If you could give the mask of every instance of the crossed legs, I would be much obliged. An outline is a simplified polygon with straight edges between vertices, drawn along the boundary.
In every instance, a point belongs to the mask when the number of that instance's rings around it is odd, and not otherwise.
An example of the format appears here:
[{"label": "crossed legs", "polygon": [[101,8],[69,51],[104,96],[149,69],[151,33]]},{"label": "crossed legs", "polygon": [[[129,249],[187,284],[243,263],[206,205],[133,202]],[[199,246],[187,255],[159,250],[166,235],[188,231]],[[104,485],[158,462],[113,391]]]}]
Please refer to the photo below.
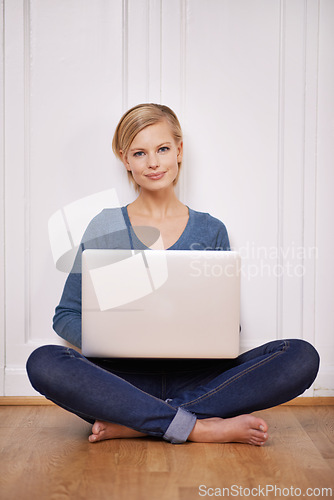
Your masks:
[{"label": "crossed legs", "polygon": [[89,440],[93,442],[112,438],[139,437],[145,435],[157,436],[178,443],[188,440],[199,442],[222,442],[235,441],[258,445],[264,444],[268,436],[268,428],[266,422],[248,413],[274,406],[297,396],[310,386],[316,375],[319,363],[319,356],[310,344],[299,340],[272,342],[241,355],[235,360],[214,360],[211,367],[193,373],[182,374],[171,371],[167,377],[167,400],[162,400],[156,385],[161,385],[158,377],[150,374],[138,378],[136,374],[120,376],[96,365],[73,350],[57,346],[45,346],[36,350],[28,360],[27,369],[32,385],[40,392],[59,405],[94,424]]}]

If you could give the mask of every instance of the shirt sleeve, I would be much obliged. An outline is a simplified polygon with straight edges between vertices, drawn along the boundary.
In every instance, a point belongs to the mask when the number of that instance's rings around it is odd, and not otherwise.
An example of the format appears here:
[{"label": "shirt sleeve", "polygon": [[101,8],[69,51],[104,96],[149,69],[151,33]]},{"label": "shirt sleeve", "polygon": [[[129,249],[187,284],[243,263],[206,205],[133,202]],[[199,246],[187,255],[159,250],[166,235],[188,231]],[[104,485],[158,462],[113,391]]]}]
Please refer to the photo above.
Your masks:
[{"label": "shirt sleeve", "polygon": [[81,240],[71,272],[66,281],[60,302],[55,310],[55,314],[53,318],[53,328],[59,336],[75,346],[81,348],[81,328],[82,292],[81,287],[82,283],[81,264],[82,252],[87,248],[129,248],[129,240],[128,233],[121,208],[101,211],[89,224]]},{"label": "shirt sleeve", "polygon": [[71,273],[67,278],[59,305],[56,307],[55,314],[53,318],[53,328],[59,336],[75,346],[81,348],[81,273]]},{"label": "shirt sleeve", "polygon": [[224,223],[218,219],[206,213],[207,219],[207,231],[208,235],[207,237],[210,242],[210,249],[218,251],[230,251],[230,245],[228,233],[226,227]]}]

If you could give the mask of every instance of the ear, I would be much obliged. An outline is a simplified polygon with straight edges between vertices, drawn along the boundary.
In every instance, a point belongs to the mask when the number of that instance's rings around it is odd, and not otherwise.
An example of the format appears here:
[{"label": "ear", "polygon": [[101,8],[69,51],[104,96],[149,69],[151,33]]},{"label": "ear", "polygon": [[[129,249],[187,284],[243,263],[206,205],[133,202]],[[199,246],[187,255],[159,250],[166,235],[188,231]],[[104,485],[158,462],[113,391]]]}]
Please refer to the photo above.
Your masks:
[{"label": "ear", "polygon": [[181,162],[183,157],[183,143],[182,141],[178,144],[177,149],[177,158],[178,162]]},{"label": "ear", "polygon": [[124,165],[128,171],[132,171],[130,169],[130,166],[128,162],[127,157],[123,152],[124,151],[120,150],[120,154],[121,160]]}]

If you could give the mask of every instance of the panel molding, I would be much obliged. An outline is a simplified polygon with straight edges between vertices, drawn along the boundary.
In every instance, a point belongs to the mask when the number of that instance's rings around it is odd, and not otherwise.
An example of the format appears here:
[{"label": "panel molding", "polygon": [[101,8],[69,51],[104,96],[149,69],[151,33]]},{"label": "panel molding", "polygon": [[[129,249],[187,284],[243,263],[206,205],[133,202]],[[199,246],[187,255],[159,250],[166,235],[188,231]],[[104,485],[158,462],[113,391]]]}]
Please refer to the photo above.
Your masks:
[{"label": "panel molding", "polygon": [[5,91],[5,191],[5,237],[6,251],[5,258],[6,334],[6,366],[10,365],[16,357],[17,350],[26,352],[26,343],[29,337],[29,320],[27,315],[29,307],[29,270],[28,251],[29,237],[27,224],[29,216],[29,194],[27,190],[29,183],[29,167],[26,163],[27,158],[26,154],[28,117],[26,111],[27,82],[26,78],[29,74],[27,68],[29,61],[29,54],[25,46],[26,41],[29,11],[27,7],[27,1],[19,0],[5,1],[5,31],[4,35],[5,47],[4,81]]},{"label": "panel molding", "polygon": [[[140,102],[155,102],[168,105],[174,109],[182,124],[185,120],[186,108],[186,44],[188,0],[123,0],[123,112]],[[178,194],[181,199],[185,199],[185,183],[182,170],[177,188]],[[171,25],[177,26],[176,30],[170,29]]]},{"label": "panel molding", "polygon": [[23,48],[24,52],[23,61],[24,87],[23,134],[23,148],[24,160],[23,164],[24,180],[24,205],[23,209],[24,217],[24,256],[25,260],[24,265],[25,275],[24,279],[25,287],[24,300],[25,298],[24,309],[25,322],[24,339],[26,344],[29,341],[31,332],[31,286],[30,259],[31,237],[31,213],[30,209],[31,203],[31,194],[30,155],[30,94],[31,90],[30,75],[30,62],[31,58],[30,43],[31,26],[30,17],[30,0],[23,0]]},{"label": "panel molding", "polygon": [[122,0],[122,36],[123,34],[122,43],[122,109],[124,113],[128,108],[128,85],[127,87],[128,79],[128,0]]},{"label": "panel molding", "polygon": [[[187,121],[187,116],[186,112],[187,108],[187,51],[188,26],[190,9],[188,0],[181,0],[180,11],[180,94],[181,98],[180,111],[180,116],[181,126],[186,127]],[[187,198],[187,194],[186,190],[187,184],[187,170],[186,165],[187,160],[185,157],[185,162],[182,168],[178,183],[178,194],[183,203]]]},{"label": "panel molding", "polygon": [[[31,270],[32,261],[30,249],[36,241],[31,241],[33,233],[30,207],[34,202],[32,195],[33,189],[37,186],[30,183],[39,181],[37,177],[31,178],[31,109],[31,86],[32,42],[31,9],[34,5],[28,0],[1,0],[1,6],[5,16],[3,40],[5,57],[3,69],[5,93],[0,106],[5,105],[4,128],[1,139],[6,138],[4,158],[1,158],[0,175],[4,182],[0,195],[0,235],[5,243],[5,250],[1,245],[0,252],[0,266],[5,272],[0,274],[0,342],[3,347],[0,351],[0,394],[17,394],[21,392],[28,393],[32,390],[25,371],[25,363],[31,352],[45,341],[37,335],[36,339],[31,324],[34,304],[32,295]],[[121,8],[123,0],[119,0],[119,27],[122,22]],[[61,339],[56,338],[55,343],[62,343]],[[123,5],[129,3],[124,0]]]},{"label": "panel molding", "polygon": [[[305,112],[304,135],[304,184],[303,188],[304,196],[303,205],[304,209],[303,232],[303,242],[305,248],[315,248],[318,252],[316,237],[317,177],[317,138],[318,134],[317,127],[318,87],[319,33],[319,17],[320,4],[319,0],[308,0],[306,4],[306,32],[305,57]],[[316,273],[317,255],[315,259],[304,261],[305,271],[303,282],[303,314],[302,318],[303,326],[303,338],[316,345],[315,320],[316,294]]]},{"label": "panel molding", "polygon": [[122,21],[123,27],[123,110],[124,112],[131,107],[142,102],[161,102],[162,55],[161,51],[162,13],[162,4],[161,0],[123,0],[123,17]]},{"label": "panel molding", "polygon": [[[161,90],[160,94],[161,102],[169,106],[174,110],[180,121],[183,130],[186,130],[186,88],[187,68],[186,59],[189,5],[187,0],[162,0],[161,5]],[[186,200],[186,159],[184,160],[176,190],[177,194],[182,201]],[[170,29],[171,26],[175,26],[175,29]]]},{"label": "panel molding", "polygon": [[127,14],[124,19],[127,23],[124,29],[127,34],[126,41],[127,67],[126,75],[127,79],[127,96],[124,101],[127,104],[126,109],[130,108],[142,102],[147,102],[148,98],[149,51],[149,28],[148,5],[148,0],[127,0],[126,4]]},{"label": "panel molding", "polygon": [[148,52],[147,85],[148,85],[147,89],[148,101],[156,103],[161,103],[161,78],[162,64],[161,43],[162,23],[161,0],[148,0],[148,39],[147,48]]},{"label": "panel molding", "polygon": [[280,226],[281,232],[281,264],[285,271],[281,279],[281,310],[280,333],[282,338],[291,337],[303,338],[302,323],[302,277],[300,271],[303,261],[298,255],[303,246],[302,235],[303,227],[303,167],[305,100],[304,96],[305,82],[305,41],[306,35],[305,12],[305,2],[293,3],[284,1],[284,70],[283,74],[284,98],[283,132],[284,136],[282,187],[283,187],[281,212],[282,220]]},{"label": "panel molding", "polygon": [[279,252],[277,263],[280,269],[292,263],[294,276],[281,275],[277,281],[277,338],[292,336],[305,339],[315,344],[315,283],[316,261],[315,221],[316,209],[316,182],[317,94],[317,82],[319,14],[319,0],[291,3],[281,0],[280,5],[279,97],[278,150],[277,186],[278,192],[278,226],[277,245]]},{"label": "panel molding", "polygon": [[[284,93],[284,79],[285,57],[285,4],[284,0],[280,0],[280,5],[279,31],[278,35],[279,39],[279,49],[278,60],[279,70],[278,93],[278,110],[277,159],[277,197],[278,203],[277,218],[277,248],[280,249],[283,244],[283,215],[284,185],[284,112],[285,108]],[[283,284],[282,277],[277,277],[277,284],[276,311],[276,338],[281,339],[283,335],[282,330],[283,302]],[[280,253],[277,259],[277,266],[282,266],[282,258]]]}]

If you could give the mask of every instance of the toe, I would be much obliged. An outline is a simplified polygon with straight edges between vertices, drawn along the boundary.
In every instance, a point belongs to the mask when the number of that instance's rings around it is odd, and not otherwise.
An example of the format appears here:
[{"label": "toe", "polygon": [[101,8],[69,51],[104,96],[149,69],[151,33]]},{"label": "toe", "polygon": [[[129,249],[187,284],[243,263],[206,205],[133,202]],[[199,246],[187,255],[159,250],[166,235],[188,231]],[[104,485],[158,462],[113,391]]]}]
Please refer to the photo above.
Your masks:
[{"label": "toe", "polygon": [[252,430],[252,436],[253,438],[257,438],[263,440],[264,440],[267,435],[267,434],[261,431],[257,430],[253,429],[255,430]]},{"label": "toe", "polygon": [[90,435],[88,438],[89,442],[96,442],[97,440],[97,436],[94,434]]},{"label": "toe", "polygon": [[94,425],[93,423],[92,432],[94,434],[98,434],[102,429],[102,427],[101,422],[97,421],[95,421]]},{"label": "toe", "polygon": [[265,432],[269,431],[268,430],[268,426],[266,422],[264,420],[260,419],[260,424],[258,428],[262,431]]},{"label": "toe", "polygon": [[257,446],[261,446],[266,443],[265,442],[265,441],[258,438],[251,438],[250,443],[251,444]]}]

